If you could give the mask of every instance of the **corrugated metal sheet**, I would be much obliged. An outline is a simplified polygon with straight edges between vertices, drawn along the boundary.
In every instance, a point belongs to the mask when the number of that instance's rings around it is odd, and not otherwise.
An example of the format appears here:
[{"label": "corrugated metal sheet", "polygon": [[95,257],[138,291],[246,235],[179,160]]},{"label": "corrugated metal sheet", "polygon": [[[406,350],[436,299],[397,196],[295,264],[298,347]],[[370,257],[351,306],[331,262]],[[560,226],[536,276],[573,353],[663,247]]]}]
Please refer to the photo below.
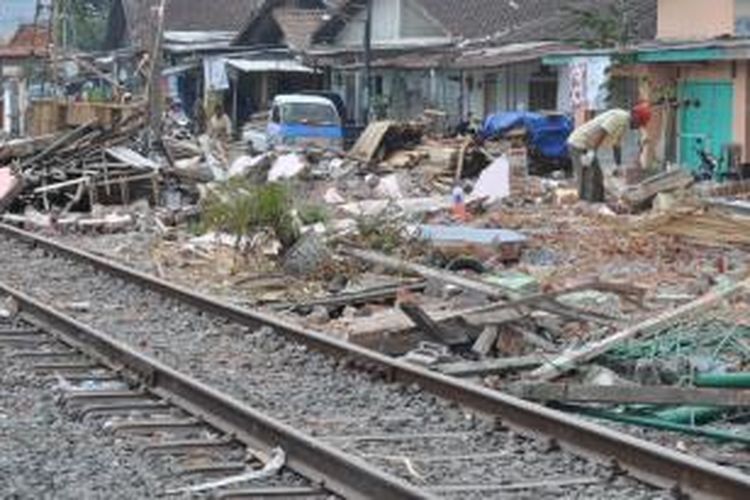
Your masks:
[{"label": "corrugated metal sheet", "polygon": [[231,66],[243,72],[264,72],[313,73],[314,70],[295,60],[289,59],[256,59],[252,60],[236,59],[227,60],[227,65]]}]

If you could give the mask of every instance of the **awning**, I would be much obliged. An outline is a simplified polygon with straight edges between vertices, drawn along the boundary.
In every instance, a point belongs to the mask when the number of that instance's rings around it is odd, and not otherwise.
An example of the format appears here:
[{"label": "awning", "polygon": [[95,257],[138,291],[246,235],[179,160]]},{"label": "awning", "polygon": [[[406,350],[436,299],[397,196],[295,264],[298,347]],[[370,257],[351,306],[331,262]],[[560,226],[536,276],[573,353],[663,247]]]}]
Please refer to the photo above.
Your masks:
[{"label": "awning", "polygon": [[200,67],[196,62],[191,64],[185,64],[167,67],[162,70],[162,76],[169,76],[178,74],[190,71],[199,69]]},{"label": "awning", "polygon": [[276,72],[299,73],[315,73],[313,69],[293,59],[258,59],[254,60],[238,59],[230,59],[226,61],[228,66],[231,66],[242,72]]}]

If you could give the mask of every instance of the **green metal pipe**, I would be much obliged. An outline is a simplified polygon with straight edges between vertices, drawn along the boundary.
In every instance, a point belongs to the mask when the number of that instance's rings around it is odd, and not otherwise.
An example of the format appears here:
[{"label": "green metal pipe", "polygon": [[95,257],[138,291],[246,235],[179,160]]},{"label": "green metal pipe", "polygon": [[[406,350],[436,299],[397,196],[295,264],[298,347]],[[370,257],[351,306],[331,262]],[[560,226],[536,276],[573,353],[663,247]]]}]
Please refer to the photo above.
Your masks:
[{"label": "green metal pipe", "polygon": [[704,374],[696,375],[694,379],[694,385],[698,387],[717,388],[745,388],[750,389],[750,372],[736,372],[734,373],[712,374]]},{"label": "green metal pipe", "polygon": [[680,406],[659,411],[654,413],[655,417],[672,423],[690,425],[703,425],[719,419],[724,414],[725,409],[718,407],[694,406]]},{"label": "green metal pipe", "polygon": [[687,425],[669,422],[657,418],[628,415],[607,411],[576,407],[566,407],[570,410],[593,417],[623,423],[636,425],[664,430],[668,431],[679,432],[684,434],[708,438],[723,442],[734,442],[746,445],[750,445],[750,436],[746,435],[741,435],[719,430],[700,428],[694,427]]}]

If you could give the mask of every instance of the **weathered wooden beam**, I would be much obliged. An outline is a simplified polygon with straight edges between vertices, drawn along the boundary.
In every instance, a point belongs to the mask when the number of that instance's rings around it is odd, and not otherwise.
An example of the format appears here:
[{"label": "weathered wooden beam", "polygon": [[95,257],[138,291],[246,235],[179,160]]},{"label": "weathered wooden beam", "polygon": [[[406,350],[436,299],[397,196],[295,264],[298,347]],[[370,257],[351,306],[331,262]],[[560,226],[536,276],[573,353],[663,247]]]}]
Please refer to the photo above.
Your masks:
[{"label": "weathered wooden beam", "polygon": [[505,328],[522,336],[525,341],[530,344],[546,351],[555,352],[559,350],[558,346],[552,342],[533,332],[516,324],[506,324]]},{"label": "weathered wooden beam", "polygon": [[611,319],[594,313],[578,311],[559,303],[550,303],[551,300],[559,296],[595,287],[596,282],[588,283],[554,292],[524,296],[514,291],[500,286],[469,278],[452,272],[434,268],[396,258],[377,252],[347,247],[343,247],[340,251],[344,254],[375,265],[380,265],[401,272],[407,272],[419,275],[425,278],[456,286],[462,289],[485,295],[492,300],[510,300],[510,303],[498,303],[487,307],[487,312],[503,309],[515,309],[521,306],[532,306],[537,309],[574,319],[609,324]]},{"label": "weathered wooden beam", "polygon": [[122,183],[130,183],[140,181],[151,180],[159,175],[159,174],[155,172],[151,172],[146,174],[140,174],[128,176],[123,176],[111,179],[105,180],[97,181],[92,184],[95,187],[104,187],[110,185],[118,185]]},{"label": "weathered wooden beam", "polygon": [[74,143],[92,131],[92,127],[97,123],[97,120],[92,120],[76,128],[59,136],[42,150],[33,156],[24,160],[18,169],[22,171],[53,154],[58,150],[67,145]]},{"label": "weathered wooden beam", "polygon": [[302,308],[319,306],[336,307],[389,300],[395,299],[399,291],[404,290],[411,292],[416,292],[424,290],[427,283],[423,279],[415,283],[413,282],[402,284],[398,284],[374,287],[356,292],[347,292],[341,293],[328,297],[292,304],[288,303],[284,304],[275,304],[270,307],[274,310],[298,310]]},{"label": "weathered wooden beam", "polygon": [[655,197],[658,193],[683,189],[694,183],[693,176],[688,172],[682,169],[678,169],[673,171],[663,172],[647,179],[646,179],[636,186],[632,186],[622,194],[621,198],[631,207],[639,207]]},{"label": "weathered wooden beam", "polygon": [[543,363],[543,357],[535,355],[510,358],[502,358],[479,361],[466,361],[434,365],[433,368],[444,374],[461,377],[476,376],[482,376],[502,373],[522,369],[537,367]]},{"label": "weathered wooden beam", "polygon": [[413,273],[431,279],[456,286],[465,290],[473,291],[487,296],[491,298],[507,298],[515,292],[487,283],[471,279],[449,271],[441,270],[389,256],[378,252],[357,249],[344,246],[341,251],[345,254],[370,263],[383,266],[397,271]]},{"label": "weathered wooden beam", "polygon": [[524,383],[510,386],[505,391],[519,397],[537,401],[551,401],[589,403],[635,404],[674,405],[681,405],[685,404],[696,405],[738,407],[750,407],[750,390],[709,389],[662,386],[616,386],[584,385],[541,383]]},{"label": "weathered wooden beam", "polygon": [[450,346],[465,344],[470,341],[469,337],[465,334],[460,332],[450,332],[444,329],[418,305],[413,303],[402,303],[398,306],[405,315],[423,332],[435,340]]},{"label": "weathered wooden beam", "polygon": [[40,194],[46,192],[58,190],[67,187],[73,186],[77,186],[82,183],[88,183],[90,179],[87,177],[80,177],[80,178],[64,181],[40,187],[34,189],[34,194]]},{"label": "weathered wooden beam", "polygon": [[664,329],[676,321],[705,310],[741,291],[750,288],[750,278],[735,284],[715,289],[703,296],[693,301],[622,330],[608,337],[590,344],[580,349],[564,353],[544,365],[530,374],[531,379],[543,381],[551,380],[569,371],[582,363],[587,362],[605,353],[625,341],[640,335],[652,334]]},{"label": "weathered wooden beam", "polygon": [[[436,322],[440,323],[459,318],[463,318],[470,326],[481,327],[488,325],[498,325],[518,320],[525,317],[524,313],[510,310],[486,311],[486,305],[477,307],[453,310],[434,310],[427,309],[428,314]],[[368,335],[383,332],[398,333],[414,329],[414,323],[399,309],[395,308],[369,317],[357,318],[349,323],[349,331],[352,336]]]},{"label": "weathered wooden beam", "polygon": [[532,490],[580,486],[601,483],[603,479],[591,476],[591,477],[552,478],[533,481],[505,484],[482,484],[450,485],[428,486],[424,489],[432,493],[446,494],[456,494],[460,493],[467,494],[478,494],[482,493],[487,494],[492,492]]},{"label": "weathered wooden beam", "polygon": [[477,339],[472,347],[473,352],[481,356],[485,356],[489,354],[497,340],[499,333],[497,326],[487,326],[485,328]]},{"label": "weathered wooden beam", "polygon": [[618,320],[610,316],[563,304],[552,298],[546,298],[539,301],[533,306],[537,308],[573,321],[585,321],[600,325],[609,326]]}]

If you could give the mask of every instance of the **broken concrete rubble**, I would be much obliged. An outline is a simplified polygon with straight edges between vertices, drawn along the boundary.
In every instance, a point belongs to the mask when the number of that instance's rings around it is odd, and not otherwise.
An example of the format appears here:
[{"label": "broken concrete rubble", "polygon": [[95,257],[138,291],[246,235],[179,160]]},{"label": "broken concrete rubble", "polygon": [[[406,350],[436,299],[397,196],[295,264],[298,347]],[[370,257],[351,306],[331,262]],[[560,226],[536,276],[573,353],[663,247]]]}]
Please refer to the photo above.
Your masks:
[{"label": "broken concrete rubble", "polygon": [[[145,224],[153,240],[154,270],[159,276],[207,288],[331,335],[392,354],[452,376],[475,377],[477,381],[533,400],[586,404],[683,404],[690,395],[707,404],[731,407],[744,399],[735,395],[726,398],[688,386],[664,386],[686,373],[682,361],[671,366],[609,359],[613,350],[597,351],[600,343],[645,324],[669,303],[682,306],[722,276],[747,269],[746,214],[716,215],[715,207],[691,206],[693,180],[682,171],[668,172],[625,189],[619,198],[630,213],[657,206],[661,214],[622,216],[606,206],[590,206],[579,201],[573,181],[560,175],[543,178],[530,175],[515,152],[475,144],[472,140],[425,136],[423,124],[374,123],[349,154],[274,150],[256,156],[239,147],[222,160],[207,139],[168,134],[163,137],[166,156],[144,147],[135,131],[122,134],[93,125],[32,144],[15,145],[12,153],[25,167],[23,188],[11,202],[17,204],[4,220],[61,233],[65,227],[88,233],[135,231]],[[221,186],[236,182],[253,188],[278,185],[288,189],[290,201],[235,230],[224,219],[220,228],[207,227],[206,202]],[[153,190],[151,202],[159,207],[96,213],[102,200],[119,205],[145,188]],[[465,190],[467,216],[458,221],[450,194],[456,186]],[[282,239],[277,216],[291,217],[297,234]],[[364,279],[366,269],[386,283],[355,289],[352,284]],[[692,357],[688,367],[708,373],[717,368]],[[608,380],[581,377],[601,364]],[[376,243],[363,237],[367,225],[381,229]],[[98,201],[85,195],[94,188]],[[559,385],[542,381],[560,377]],[[340,242],[369,250],[353,250]],[[245,201],[236,204],[241,216]]]},{"label": "broken concrete rubble", "polygon": [[274,182],[295,177],[303,172],[307,166],[306,162],[298,155],[293,153],[279,156],[274,162],[268,174],[268,182]]},{"label": "broken concrete rubble", "polygon": [[674,170],[661,173],[649,178],[634,186],[628,186],[620,196],[621,201],[629,210],[634,211],[644,209],[658,194],[669,193],[685,189],[694,184],[694,178],[690,173],[682,169],[676,169]]}]

